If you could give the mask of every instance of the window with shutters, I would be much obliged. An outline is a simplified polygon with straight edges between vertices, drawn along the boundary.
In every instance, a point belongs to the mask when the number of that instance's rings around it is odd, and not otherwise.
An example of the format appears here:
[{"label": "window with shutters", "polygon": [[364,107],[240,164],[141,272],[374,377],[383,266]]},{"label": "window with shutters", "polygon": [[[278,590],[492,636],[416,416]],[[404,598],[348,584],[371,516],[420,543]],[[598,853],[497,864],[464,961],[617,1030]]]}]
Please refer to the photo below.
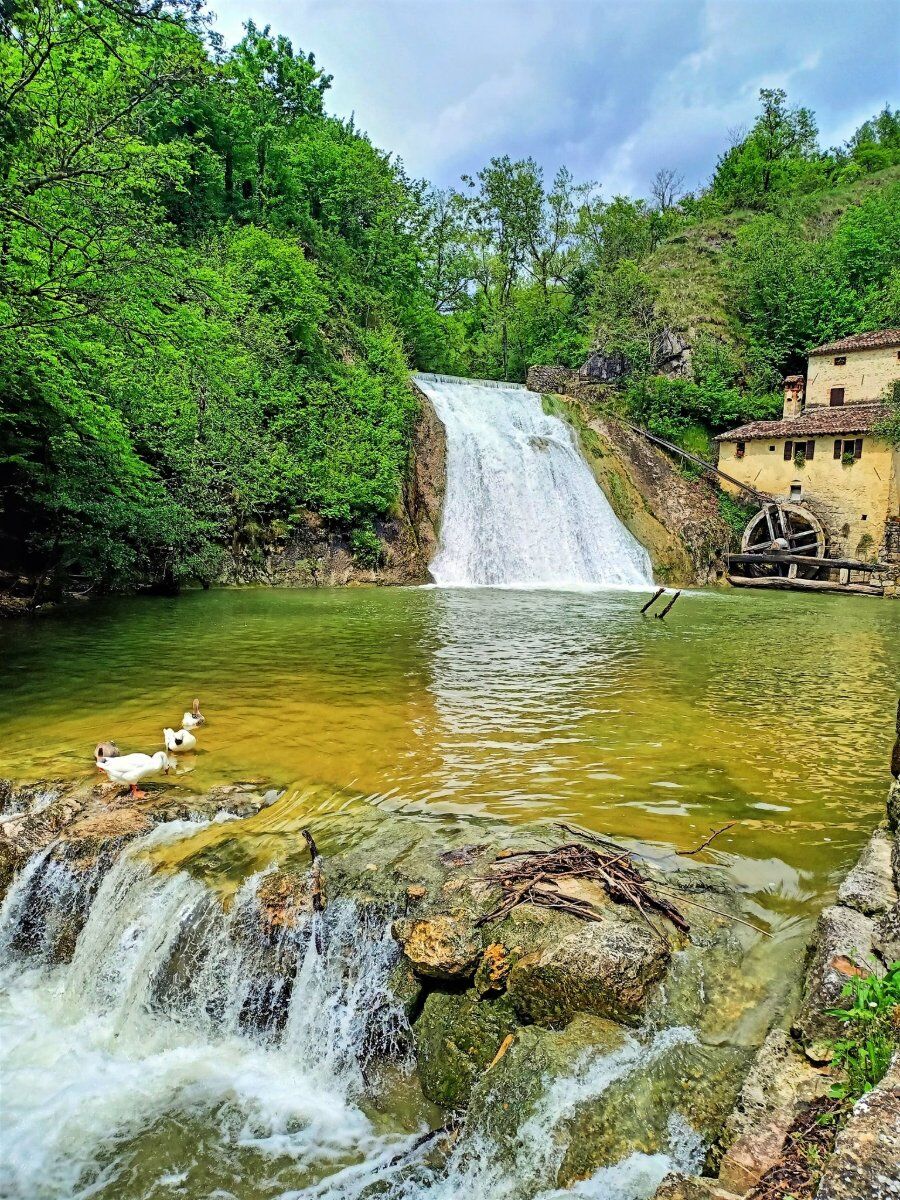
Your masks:
[{"label": "window with shutters", "polygon": [[808,461],[814,458],[815,448],[815,441],[812,439],[805,441],[786,441],[784,451],[784,460],[789,461],[793,460],[798,467],[802,467]]},{"label": "window with shutters", "polygon": [[841,460],[844,465],[850,465],[858,460],[862,457],[863,449],[863,438],[853,439],[836,439],[834,442],[833,456],[835,460]]},{"label": "window with shutters", "polygon": [[834,387],[830,389],[830,406],[841,406],[844,404],[845,390],[843,387]]}]

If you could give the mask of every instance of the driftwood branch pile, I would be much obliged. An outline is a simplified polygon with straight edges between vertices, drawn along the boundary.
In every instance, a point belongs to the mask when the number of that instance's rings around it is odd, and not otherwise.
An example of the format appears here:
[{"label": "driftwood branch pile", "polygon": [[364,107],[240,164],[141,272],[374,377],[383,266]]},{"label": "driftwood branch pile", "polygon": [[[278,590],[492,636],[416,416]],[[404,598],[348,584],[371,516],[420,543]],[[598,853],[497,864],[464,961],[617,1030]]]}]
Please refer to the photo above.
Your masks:
[{"label": "driftwood branch pile", "polygon": [[613,900],[633,906],[657,933],[647,911],[664,917],[681,932],[689,933],[689,924],[673,903],[649,890],[654,885],[642,876],[628,852],[624,850],[612,853],[580,843],[570,843],[551,850],[508,852],[499,856],[483,880],[500,886],[504,897],[496,908],[478,919],[477,925],[504,918],[517,905],[527,903],[559,910],[587,920],[601,920],[600,914],[589,902],[563,893],[558,886],[561,880],[584,878],[599,883]]}]

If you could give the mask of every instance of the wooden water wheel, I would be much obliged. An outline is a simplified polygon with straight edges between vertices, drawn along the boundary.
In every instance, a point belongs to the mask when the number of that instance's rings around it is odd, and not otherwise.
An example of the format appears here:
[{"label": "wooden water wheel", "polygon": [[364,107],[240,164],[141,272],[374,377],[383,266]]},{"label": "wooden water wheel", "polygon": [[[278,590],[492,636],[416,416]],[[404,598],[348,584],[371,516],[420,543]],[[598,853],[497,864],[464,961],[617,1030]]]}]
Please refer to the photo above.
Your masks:
[{"label": "wooden water wheel", "polygon": [[[782,553],[824,560],[826,552],[826,536],[822,525],[811,511],[802,505],[772,501],[764,506],[747,524],[742,539],[742,553],[771,556]],[[746,564],[747,573],[756,577],[776,575],[788,575],[789,567],[787,563]],[[797,565],[796,575],[802,578],[814,578],[821,568],[813,564]]]}]

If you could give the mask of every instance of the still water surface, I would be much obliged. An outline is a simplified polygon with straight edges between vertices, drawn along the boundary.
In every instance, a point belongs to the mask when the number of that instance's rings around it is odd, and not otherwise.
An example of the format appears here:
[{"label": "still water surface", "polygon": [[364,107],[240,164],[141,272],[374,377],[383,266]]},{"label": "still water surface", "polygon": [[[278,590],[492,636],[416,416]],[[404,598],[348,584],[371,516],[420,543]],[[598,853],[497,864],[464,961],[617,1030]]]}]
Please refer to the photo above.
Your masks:
[{"label": "still water surface", "polygon": [[418,589],[195,592],[173,600],[116,600],[33,623],[9,623],[1,630],[3,771],[21,778],[91,774],[93,744],[113,737],[124,752],[153,751],[196,693],[207,716],[198,754],[182,756],[179,784],[191,788],[255,778],[289,789],[281,811],[311,786],[340,806],[350,794],[386,810],[407,805],[520,819],[569,819],[606,833],[687,849],[727,820],[739,823],[716,840],[715,855],[767,907],[811,911],[818,907],[881,814],[900,665],[900,606],[863,599],[707,592],[685,595],[665,622],[639,616],[642,597],[629,593]]},{"label": "still water surface", "polygon": [[[23,779],[94,775],[92,749],[99,739],[115,738],[124,752],[154,750],[196,693],[207,716],[198,754],[182,756],[176,785],[193,790],[249,778],[285,788],[284,798],[247,821],[160,827],[137,859],[125,855],[104,881],[71,965],[0,962],[0,1061],[7,1084],[0,1193],[22,1200],[278,1200],[359,1198],[425,1124],[439,1120],[403,1075],[368,1100],[353,1060],[335,1056],[354,1044],[353,1012],[365,1017],[368,992],[346,982],[342,961],[320,960],[311,942],[282,1040],[272,1045],[248,1037],[218,1013],[232,973],[229,941],[213,921],[208,932],[222,978],[199,971],[187,1004],[164,1009],[153,992],[178,930],[209,922],[205,883],[229,888],[238,901],[243,880],[298,846],[300,825],[311,824],[326,852],[332,829],[352,830],[356,814],[390,821],[392,812],[570,821],[651,847],[689,848],[726,822],[735,821],[695,862],[716,862],[739,885],[747,917],[770,931],[766,940],[741,927],[745,950],[737,975],[705,980],[714,990],[702,1028],[649,1031],[625,1050],[637,1061],[650,1060],[660,1039],[701,1037],[710,1047],[757,1045],[796,979],[811,921],[883,811],[900,657],[900,605],[842,598],[713,593],[686,594],[664,623],[638,614],[643,597],[634,593],[412,590],[218,591],[165,600],[119,600],[0,630],[2,772]],[[504,1170],[490,1145],[433,1177],[424,1166],[376,1191],[395,1200],[560,1200],[545,1160],[571,1101],[590,1104],[614,1075],[634,1068],[614,1054],[589,1062],[549,1092],[525,1126],[515,1171]],[[637,1151],[565,1195],[624,1200],[649,1196],[668,1169],[699,1165],[703,1150],[674,1107],[667,1151]],[[382,940],[354,943],[349,959],[361,981],[378,982]],[[201,881],[176,868],[211,842],[223,877]],[[0,926],[17,927],[9,898]],[[677,1061],[666,1069],[676,1082],[688,1068]]]}]

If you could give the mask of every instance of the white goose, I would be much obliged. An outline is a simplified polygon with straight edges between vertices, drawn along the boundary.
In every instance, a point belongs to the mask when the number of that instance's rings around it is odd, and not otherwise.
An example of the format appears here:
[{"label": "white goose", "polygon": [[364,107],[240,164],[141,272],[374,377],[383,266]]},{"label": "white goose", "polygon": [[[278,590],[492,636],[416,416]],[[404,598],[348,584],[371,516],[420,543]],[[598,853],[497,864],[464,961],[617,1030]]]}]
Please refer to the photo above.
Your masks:
[{"label": "white goose", "polygon": [[176,731],[171,728],[163,729],[164,740],[167,751],[174,753],[192,750],[196,748],[197,740],[195,736],[185,728]]},{"label": "white goose", "polygon": [[141,753],[97,759],[98,769],[105,771],[110,779],[117,783],[129,785],[134,799],[144,798],[146,793],[137,790],[137,784],[146,777],[163,771],[167,773],[175,765],[165,751],[159,751],[151,756]]},{"label": "white goose", "polygon": [[184,713],[182,720],[182,727],[187,730],[198,728],[205,723],[205,718],[200,711],[200,703],[198,698],[195,698],[192,703],[192,711]]}]

